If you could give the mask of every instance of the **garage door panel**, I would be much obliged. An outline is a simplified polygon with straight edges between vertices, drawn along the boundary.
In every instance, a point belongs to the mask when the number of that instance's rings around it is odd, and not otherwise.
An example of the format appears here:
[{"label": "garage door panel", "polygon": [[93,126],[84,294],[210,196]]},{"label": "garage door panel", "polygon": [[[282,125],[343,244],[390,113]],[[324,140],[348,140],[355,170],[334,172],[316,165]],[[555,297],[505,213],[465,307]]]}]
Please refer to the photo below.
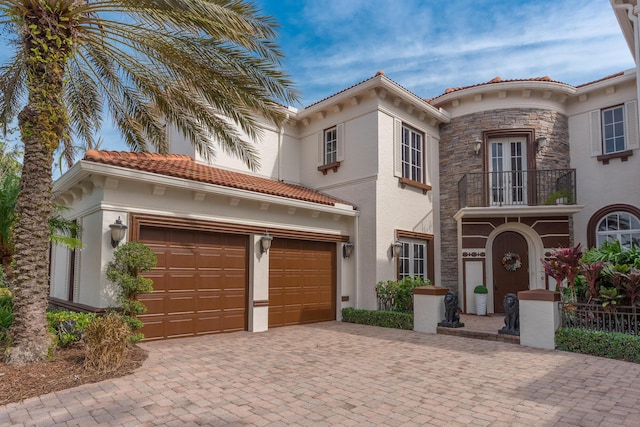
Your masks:
[{"label": "garage door panel", "polygon": [[[147,307],[147,313],[166,313],[165,304],[165,299],[163,294],[155,292],[155,293],[141,295],[137,298]],[[142,320],[143,315],[139,316]]]},{"label": "garage door panel", "polygon": [[157,316],[154,318],[145,318],[143,321],[144,325],[141,331],[145,336],[145,339],[160,339],[164,336],[165,322],[163,318]]},{"label": "garage door panel", "polygon": [[335,243],[325,242],[311,242],[289,239],[274,239],[270,250],[269,295],[269,327],[281,326],[330,320],[335,320],[336,302],[336,269],[335,265],[336,247]]},{"label": "garage door panel", "polygon": [[194,269],[196,266],[196,258],[192,252],[186,252],[181,249],[183,248],[176,248],[169,254],[167,254],[167,260],[165,265],[170,266],[169,269]]},{"label": "garage door panel", "polygon": [[246,330],[247,270],[247,237],[240,235],[227,235],[220,233],[172,229],[148,226],[142,226],[140,230],[140,241],[149,245],[158,257],[158,266],[145,276],[154,279],[154,292],[139,299],[148,305],[148,313],[139,317],[145,324],[143,331],[147,339],[158,339],[242,330]]}]

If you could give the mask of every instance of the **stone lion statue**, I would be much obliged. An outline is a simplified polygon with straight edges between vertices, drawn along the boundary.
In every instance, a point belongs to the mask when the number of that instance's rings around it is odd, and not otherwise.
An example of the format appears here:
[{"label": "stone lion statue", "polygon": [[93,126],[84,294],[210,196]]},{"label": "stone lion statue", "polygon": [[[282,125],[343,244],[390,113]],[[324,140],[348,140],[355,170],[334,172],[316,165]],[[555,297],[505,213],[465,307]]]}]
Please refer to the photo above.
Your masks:
[{"label": "stone lion statue", "polygon": [[505,316],[504,321],[505,325],[499,332],[499,333],[511,335],[519,335],[519,301],[516,295],[511,293],[505,295],[503,302],[505,312]]},{"label": "stone lion statue", "polygon": [[445,314],[445,319],[441,322],[438,323],[438,326],[451,327],[455,328],[464,326],[465,325],[458,320],[460,320],[458,304],[458,299],[457,295],[450,291],[444,296]]}]

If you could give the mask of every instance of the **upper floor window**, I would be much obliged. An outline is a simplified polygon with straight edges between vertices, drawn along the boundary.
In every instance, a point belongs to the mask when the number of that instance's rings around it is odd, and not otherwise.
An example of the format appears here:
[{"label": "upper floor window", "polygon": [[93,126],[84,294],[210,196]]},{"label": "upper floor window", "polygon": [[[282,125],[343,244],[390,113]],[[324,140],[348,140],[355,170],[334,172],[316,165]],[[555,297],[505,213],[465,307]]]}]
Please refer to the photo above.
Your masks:
[{"label": "upper floor window", "polygon": [[594,110],[589,113],[589,128],[591,156],[596,158],[604,164],[608,164],[611,159],[619,158],[624,161],[633,154],[632,150],[640,148],[640,144],[638,128],[638,114],[637,101],[633,100],[620,105],[605,108],[601,110]]},{"label": "upper floor window", "polygon": [[399,178],[400,187],[410,186],[419,189],[425,194],[432,188],[427,184],[429,175],[427,167],[426,158],[427,147],[433,143],[433,137],[428,137],[422,132],[404,123],[398,119],[394,119],[394,132],[393,136],[394,152],[394,176]]},{"label": "upper floor window", "polygon": [[603,152],[606,154],[624,151],[626,148],[625,144],[624,119],[624,109],[622,105],[602,110],[603,140]]},{"label": "upper floor window", "polygon": [[324,130],[324,164],[328,164],[335,163],[337,158],[337,129],[334,125],[334,127]]},{"label": "upper floor window", "polygon": [[331,168],[335,173],[344,159],[344,123],[341,123],[324,130],[318,133],[318,150],[317,169],[326,175]]},{"label": "upper floor window", "polygon": [[402,177],[418,182],[423,182],[423,167],[424,157],[423,134],[403,124],[402,129]]},{"label": "upper floor window", "polygon": [[605,241],[619,241],[622,247],[630,248],[633,245],[640,246],[640,220],[634,215],[628,212],[619,211],[608,214],[599,221],[596,228],[596,241],[597,247],[601,247]]}]

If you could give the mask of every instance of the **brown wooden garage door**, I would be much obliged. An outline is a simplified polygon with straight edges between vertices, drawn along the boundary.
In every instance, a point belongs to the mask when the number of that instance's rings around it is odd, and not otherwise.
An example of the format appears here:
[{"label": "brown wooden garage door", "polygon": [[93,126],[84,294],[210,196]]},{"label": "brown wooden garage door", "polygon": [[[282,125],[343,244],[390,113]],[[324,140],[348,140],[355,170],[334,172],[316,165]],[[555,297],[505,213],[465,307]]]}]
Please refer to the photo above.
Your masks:
[{"label": "brown wooden garage door", "polygon": [[150,246],[158,257],[158,267],[144,275],[154,280],[154,290],[152,294],[140,296],[140,300],[145,303],[148,309],[147,313],[139,317],[145,325],[142,331],[147,339],[162,339],[178,337],[245,330],[247,322],[246,302],[247,298],[247,247],[248,241],[246,236],[198,231],[142,226],[140,230],[140,241]]},{"label": "brown wooden garage door", "polygon": [[314,242],[298,240],[280,239],[274,239],[269,254],[269,327],[299,324],[335,320],[336,316],[336,270],[335,266],[336,244],[331,242]]}]

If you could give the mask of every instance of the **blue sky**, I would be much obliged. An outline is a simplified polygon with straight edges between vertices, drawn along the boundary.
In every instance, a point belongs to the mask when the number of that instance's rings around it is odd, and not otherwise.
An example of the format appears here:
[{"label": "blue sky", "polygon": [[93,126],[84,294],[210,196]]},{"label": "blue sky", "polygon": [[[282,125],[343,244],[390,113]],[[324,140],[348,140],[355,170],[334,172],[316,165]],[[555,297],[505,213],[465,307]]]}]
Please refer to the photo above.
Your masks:
[{"label": "blue sky", "polygon": [[302,105],[308,105],[374,75],[378,70],[423,98],[430,98],[441,94],[446,88],[469,85],[488,81],[497,76],[507,79],[547,76],[574,85],[586,83],[635,66],[608,0],[535,0],[531,1],[439,0],[256,0],[257,4],[268,14],[275,16],[281,25],[279,41],[286,55],[285,68],[302,91]]},{"label": "blue sky", "polygon": [[[302,92],[301,104],[295,107],[306,106],[372,76],[379,70],[383,70],[387,76],[423,98],[435,97],[449,87],[457,87],[489,81],[497,76],[507,79],[545,76],[574,85],[586,83],[635,66],[608,0],[364,0],[253,0],[264,12],[274,16],[280,24],[278,40],[286,56],[284,67]],[[104,140],[102,149],[127,150],[107,118],[101,133]],[[0,49],[0,59],[6,55],[6,49]]]}]

